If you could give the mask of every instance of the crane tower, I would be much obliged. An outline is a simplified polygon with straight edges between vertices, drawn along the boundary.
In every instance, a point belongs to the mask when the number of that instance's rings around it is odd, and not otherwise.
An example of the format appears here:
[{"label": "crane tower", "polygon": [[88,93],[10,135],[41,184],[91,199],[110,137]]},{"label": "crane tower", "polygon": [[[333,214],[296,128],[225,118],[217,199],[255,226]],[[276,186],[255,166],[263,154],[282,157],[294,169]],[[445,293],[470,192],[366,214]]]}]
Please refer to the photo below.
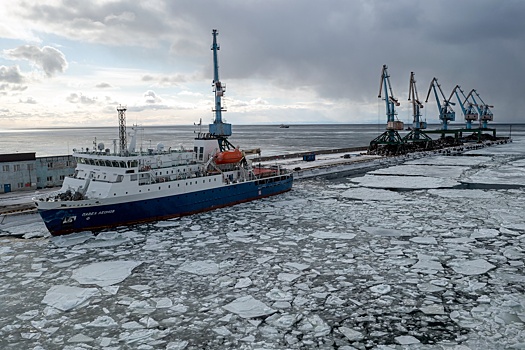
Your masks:
[{"label": "crane tower", "polygon": [[[466,99],[472,98],[473,104],[477,109],[479,114],[480,122],[480,126],[483,130],[488,128],[488,121],[493,121],[493,114],[490,109],[494,107],[485,103],[475,89],[472,89],[468,95]],[[478,104],[473,94],[475,94],[478,98],[482,104]]]},{"label": "crane tower", "polygon": [[222,122],[222,112],[227,110],[222,105],[222,98],[226,89],[226,87],[219,79],[218,50],[220,50],[220,46],[217,42],[218,30],[214,29],[212,30],[213,40],[212,46],[211,48],[213,52],[214,76],[212,84],[215,97],[215,104],[213,110],[215,112],[215,116],[213,124],[209,124],[209,131],[211,136],[218,138],[220,150],[222,151],[229,148],[229,142],[227,141],[227,137],[232,135],[231,124]]},{"label": "crane tower", "polygon": [[[474,109],[474,104],[470,102],[459,85],[456,85],[452,91],[450,96],[449,101],[451,100],[453,95],[455,94],[456,98],[459,103],[465,119],[466,123],[466,129],[472,129],[472,121],[478,120],[478,113]],[[462,94],[464,101],[463,103],[458,93],[458,89],[461,94]]]},{"label": "crane tower", "polygon": [[423,104],[419,100],[416,84],[415,73],[411,71],[409,86],[409,94],[408,101],[411,101],[412,105],[413,113],[413,120],[412,129],[403,139],[408,142],[408,141],[415,142],[432,142],[432,139],[422,130],[427,128],[427,122],[421,120],[421,114],[420,109],[423,109]]},{"label": "crane tower", "polygon": [[382,92],[384,89],[384,99],[386,107],[387,123],[386,131],[382,134],[370,142],[369,151],[376,150],[380,144],[387,148],[386,152],[396,154],[403,151],[404,147],[403,148],[404,143],[403,139],[399,136],[398,130],[403,130],[404,126],[403,122],[396,120],[397,111],[395,111],[395,107],[400,105],[399,101],[394,97],[390,82],[387,65],[383,65],[381,74],[378,98],[381,98]]},{"label": "crane tower", "polygon": [[[439,118],[442,123],[442,130],[448,130],[448,126],[449,122],[455,120],[455,113],[451,107],[455,103],[450,102],[450,98],[447,100],[438,82],[437,78],[434,77],[430,84],[429,88],[425,102],[427,102],[431,92],[433,89],[439,113]],[[443,104],[440,103],[440,96],[438,95],[438,91],[440,92]]]}]

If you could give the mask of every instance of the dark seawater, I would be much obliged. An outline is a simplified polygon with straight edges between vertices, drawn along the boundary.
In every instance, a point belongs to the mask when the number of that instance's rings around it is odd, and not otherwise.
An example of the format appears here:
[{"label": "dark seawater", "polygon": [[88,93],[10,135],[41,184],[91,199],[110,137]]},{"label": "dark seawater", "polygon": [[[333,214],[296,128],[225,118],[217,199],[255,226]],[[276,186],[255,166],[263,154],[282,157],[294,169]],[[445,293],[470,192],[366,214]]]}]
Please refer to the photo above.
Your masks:
[{"label": "dark seawater", "polygon": [[[233,134],[229,139],[235,146],[239,146],[244,149],[261,148],[263,156],[327,149],[365,146],[384,131],[384,125],[362,124],[332,124],[328,125],[292,125],[288,128],[281,128],[277,125],[232,125]],[[0,154],[11,153],[36,152],[36,157],[72,154],[74,148],[79,149],[93,148],[95,144],[104,143],[105,147],[113,150],[113,141],[118,139],[118,126],[98,128],[70,128],[5,130],[0,132]],[[199,131],[198,126],[158,126],[152,127],[144,126],[140,132],[136,147],[148,148],[154,147],[160,142],[166,147],[178,147],[193,148],[193,140]],[[499,136],[508,136],[511,130],[513,136],[525,135],[525,124],[513,125],[500,124],[496,126]],[[438,129],[438,125],[431,125],[428,130]],[[207,126],[202,126],[202,132],[207,131]],[[401,131],[402,136],[409,131]],[[131,127],[128,127],[128,134],[131,133]],[[460,128],[454,125],[450,128]],[[128,136],[128,142],[132,138]]]}]

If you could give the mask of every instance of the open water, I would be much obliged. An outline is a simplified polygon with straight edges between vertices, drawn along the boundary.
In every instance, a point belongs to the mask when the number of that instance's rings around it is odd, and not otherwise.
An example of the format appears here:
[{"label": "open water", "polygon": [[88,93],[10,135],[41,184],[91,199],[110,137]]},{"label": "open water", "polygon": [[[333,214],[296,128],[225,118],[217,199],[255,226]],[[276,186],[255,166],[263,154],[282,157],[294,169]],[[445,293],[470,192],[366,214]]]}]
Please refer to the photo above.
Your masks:
[{"label": "open water", "polygon": [[[429,349],[434,350],[525,349],[525,129],[513,126],[513,143],[470,151],[461,156],[430,155],[420,159],[407,158],[403,163],[356,177],[331,180],[321,178],[295,182],[292,191],[274,197],[178,219],[120,228],[95,235],[88,232],[52,239],[36,214],[2,220],[0,243],[0,349],[274,349]],[[235,139],[244,147],[262,147],[265,155],[316,149],[362,146],[383,131],[371,126],[339,125],[290,126],[289,130],[268,126],[235,126]],[[90,147],[93,137],[107,144],[116,129],[63,129],[17,133],[17,138],[30,140],[21,151],[35,151],[31,144],[42,143],[37,153],[65,154],[58,140],[80,141]],[[177,138],[166,128],[147,129],[168,147],[179,142],[191,146],[191,137],[183,134],[193,128],[174,128]]]},{"label": "open water", "polygon": [[[384,125],[332,124],[334,125],[292,125],[287,129],[274,125],[234,125],[230,140],[235,146],[239,145],[242,149],[261,148],[263,156],[267,156],[325,149],[367,146],[369,142],[384,131]],[[105,147],[113,150],[114,139],[118,141],[119,130],[117,126],[100,128],[71,128],[8,130],[0,131],[0,153],[35,152],[37,157],[71,154],[74,148],[80,149],[93,148],[95,144],[103,143]],[[157,143],[161,143],[166,147],[180,147],[193,148],[193,140],[199,130],[199,126],[165,126],[161,127],[143,127],[138,134],[137,147],[147,148],[156,147]],[[525,132],[525,125],[497,125],[498,136],[508,136],[511,131],[514,136]],[[207,126],[202,126],[202,131],[206,131]],[[429,126],[430,130],[438,126]],[[128,134],[132,129],[128,127]]]}]

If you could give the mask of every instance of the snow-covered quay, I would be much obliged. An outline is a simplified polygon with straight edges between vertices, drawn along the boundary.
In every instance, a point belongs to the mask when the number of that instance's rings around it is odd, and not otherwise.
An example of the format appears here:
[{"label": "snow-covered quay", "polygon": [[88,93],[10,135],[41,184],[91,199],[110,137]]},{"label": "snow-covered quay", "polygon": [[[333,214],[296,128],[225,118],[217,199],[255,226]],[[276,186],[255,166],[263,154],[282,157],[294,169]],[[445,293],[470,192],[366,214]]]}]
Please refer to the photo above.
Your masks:
[{"label": "snow-covered quay", "polygon": [[9,226],[8,233],[38,238],[26,239],[0,238],[0,349],[288,349],[525,349],[525,276],[523,263],[525,244],[525,146],[517,140],[511,144],[491,147],[454,157],[437,156],[418,159],[356,177],[335,180],[315,179],[297,182],[291,192],[275,197],[176,220],[129,227],[93,236],[90,232],[49,239],[42,223],[32,220]]}]

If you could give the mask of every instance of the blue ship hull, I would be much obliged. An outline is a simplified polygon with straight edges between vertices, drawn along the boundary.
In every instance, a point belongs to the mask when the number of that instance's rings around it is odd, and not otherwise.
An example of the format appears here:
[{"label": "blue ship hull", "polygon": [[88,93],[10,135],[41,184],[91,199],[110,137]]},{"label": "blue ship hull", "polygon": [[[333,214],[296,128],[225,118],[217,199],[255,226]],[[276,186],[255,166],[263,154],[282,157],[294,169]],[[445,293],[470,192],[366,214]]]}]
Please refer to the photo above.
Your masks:
[{"label": "blue ship hull", "polygon": [[234,184],[217,188],[183,194],[109,205],[100,204],[95,206],[49,209],[39,209],[39,213],[48,229],[54,236],[89,230],[95,231],[118,226],[161,220],[198,213],[279,194],[290,190],[293,182],[293,175],[287,175],[279,177]]}]

